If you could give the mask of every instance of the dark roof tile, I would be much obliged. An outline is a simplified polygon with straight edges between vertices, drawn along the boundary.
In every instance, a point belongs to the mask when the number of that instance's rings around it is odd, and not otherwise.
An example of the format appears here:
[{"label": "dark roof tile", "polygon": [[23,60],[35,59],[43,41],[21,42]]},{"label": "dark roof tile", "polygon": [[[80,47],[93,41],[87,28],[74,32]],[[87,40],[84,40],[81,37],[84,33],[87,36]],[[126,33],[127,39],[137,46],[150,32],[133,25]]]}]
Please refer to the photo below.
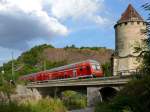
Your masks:
[{"label": "dark roof tile", "polygon": [[121,19],[117,22],[121,23],[120,22],[132,21],[136,21],[134,20],[139,21],[144,21],[142,17],[140,15],[135,9],[134,7],[133,9],[133,7],[130,3],[127,8],[123,14],[122,13]]}]

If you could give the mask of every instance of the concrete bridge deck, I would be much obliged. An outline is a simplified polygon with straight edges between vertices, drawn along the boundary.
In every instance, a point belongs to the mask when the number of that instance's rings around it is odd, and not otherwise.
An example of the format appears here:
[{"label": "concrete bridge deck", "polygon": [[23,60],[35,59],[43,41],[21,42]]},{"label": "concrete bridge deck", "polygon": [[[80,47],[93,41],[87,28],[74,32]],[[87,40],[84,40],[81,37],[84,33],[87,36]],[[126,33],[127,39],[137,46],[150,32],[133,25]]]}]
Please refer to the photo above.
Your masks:
[{"label": "concrete bridge deck", "polygon": [[120,76],[104,77],[98,78],[80,79],[66,79],[54,80],[40,81],[36,82],[28,83],[26,87],[29,88],[33,89],[32,90],[36,89],[37,90],[44,96],[50,95],[51,94],[56,95],[54,94],[59,94],[64,91],[67,90],[74,90],[82,93],[86,93],[87,95],[87,100],[88,106],[92,106],[98,101],[103,101],[108,99],[115,95],[117,92],[118,91],[133,78],[135,77],[130,75],[126,76]]},{"label": "concrete bridge deck", "polygon": [[50,87],[58,87],[73,86],[91,86],[106,85],[122,85],[126,84],[129,80],[131,80],[132,77],[130,76],[115,76],[111,77],[107,77],[97,78],[81,79],[68,79],[52,80],[35,82],[30,83],[26,86],[29,88],[35,88]]}]

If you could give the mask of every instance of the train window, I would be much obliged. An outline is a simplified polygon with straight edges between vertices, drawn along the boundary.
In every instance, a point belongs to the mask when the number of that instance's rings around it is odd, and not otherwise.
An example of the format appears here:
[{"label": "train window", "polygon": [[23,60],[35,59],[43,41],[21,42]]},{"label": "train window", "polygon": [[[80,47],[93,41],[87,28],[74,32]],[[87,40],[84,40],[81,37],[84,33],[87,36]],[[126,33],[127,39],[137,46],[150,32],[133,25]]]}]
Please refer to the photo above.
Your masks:
[{"label": "train window", "polygon": [[65,72],[64,74],[64,78],[67,78],[67,74]]},{"label": "train window", "polygon": [[98,65],[92,65],[92,68],[95,70],[100,70],[100,66]]},{"label": "train window", "polygon": [[96,67],[97,70],[100,70],[100,66],[98,64]]},{"label": "train window", "polygon": [[80,67],[80,71],[82,71],[82,67]]},{"label": "train window", "polygon": [[95,71],[96,69],[96,65],[92,65],[92,67]]},{"label": "train window", "polygon": [[89,70],[90,70],[90,66],[87,66],[86,69]]}]

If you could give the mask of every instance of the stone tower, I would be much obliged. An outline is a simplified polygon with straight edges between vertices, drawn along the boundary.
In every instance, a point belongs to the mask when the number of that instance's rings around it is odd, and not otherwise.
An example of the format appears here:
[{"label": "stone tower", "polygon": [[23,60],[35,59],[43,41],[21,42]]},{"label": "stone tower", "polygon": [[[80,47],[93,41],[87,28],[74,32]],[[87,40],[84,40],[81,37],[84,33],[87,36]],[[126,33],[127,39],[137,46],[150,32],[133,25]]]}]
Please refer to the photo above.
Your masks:
[{"label": "stone tower", "polygon": [[115,43],[116,43],[115,47],[115,51],[113,59],[113,75],[117,75],[121,73],[123,75],[129,75],[131,71],[132,72],[136,71],[138,68],[140,63],[137,60],[137,58],[138,54],[133,51],[135,51],[134,47],[138,44],[142,44],[143,42],[142,40],[146,38],[144,34],[142,34],[142,30],[146,29],[146,23],[143,19],[133,7],[130,3],[129,5],[123,14],[114,27],[115,29]]}]

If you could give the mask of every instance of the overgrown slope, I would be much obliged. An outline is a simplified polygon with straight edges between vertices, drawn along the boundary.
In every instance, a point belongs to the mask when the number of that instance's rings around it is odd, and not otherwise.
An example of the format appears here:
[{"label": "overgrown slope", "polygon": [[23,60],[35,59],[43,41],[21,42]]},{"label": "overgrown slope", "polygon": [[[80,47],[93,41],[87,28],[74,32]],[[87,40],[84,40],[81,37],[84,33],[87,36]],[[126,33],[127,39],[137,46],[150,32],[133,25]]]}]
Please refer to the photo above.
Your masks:
[{"label": "overgrown slope", "polygon": [[[4,68],[5,74],[6,79],[9,79],[16,78],[21,75],[24,75],[47,69],[49,69],[60,66],[72,63],[89,59],[93,59],[98,61],[102,64],[103,64],[110,61],[111,55],[113,51],[111,49],[107,49],[103,47],[95,47],[89,48],[91,47],[85,47],[77,48],[73,45],[69,47],[68,46],[64,48],[54,48],[53,46],[44,44],[42,45],[36,46],[30,49],[30,50],[23,53],[15,60],[13,60],[14,66],[14,74],[12,77],[12,61],[8,61],[10,62],[4,64]],[[1,67],[0,69],[2,70],[3,68]]]}]

